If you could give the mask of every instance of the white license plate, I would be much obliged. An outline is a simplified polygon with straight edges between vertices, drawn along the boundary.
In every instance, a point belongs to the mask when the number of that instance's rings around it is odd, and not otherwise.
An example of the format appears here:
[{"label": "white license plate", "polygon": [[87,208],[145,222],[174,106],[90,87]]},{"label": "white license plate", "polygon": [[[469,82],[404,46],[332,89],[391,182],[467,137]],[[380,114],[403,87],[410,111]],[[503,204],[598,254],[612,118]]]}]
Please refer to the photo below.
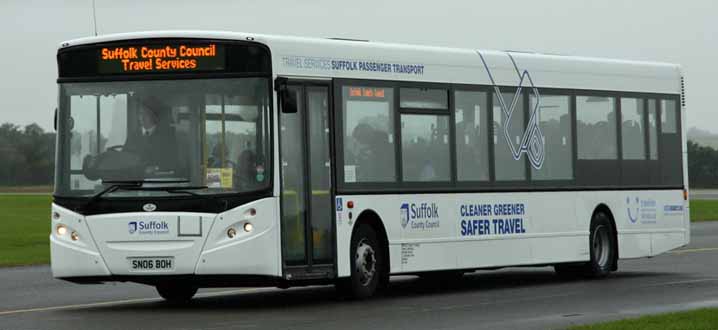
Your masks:
[{"label": "white license plate", "polygon": [[129,258],[129,266],[131,271],[165,271],[174,270],[175,264],[173,257],[137,257],[133,258]]}]

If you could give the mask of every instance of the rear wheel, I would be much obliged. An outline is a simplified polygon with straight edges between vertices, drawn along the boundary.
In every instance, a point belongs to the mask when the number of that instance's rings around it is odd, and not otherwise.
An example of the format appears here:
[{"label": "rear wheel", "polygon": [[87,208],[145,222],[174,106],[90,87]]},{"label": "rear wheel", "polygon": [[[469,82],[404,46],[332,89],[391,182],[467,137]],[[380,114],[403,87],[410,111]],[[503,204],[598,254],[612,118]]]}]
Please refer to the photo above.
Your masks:
[{"label": "rear wheel", "polygon": [[190,301],[197,292],[198,288],[187,284],[172,283],[170,284],[160,284],[155,287],[159,295],[168,302],[173,303],[186,303]]},{"label": "rear wheel", "polygon": [[607,276],[612,270],[618,254],[613,225],[608,216],[602,212],[597,212],[592,219],[590,229],[589,245],[590,261],[586,263],[572,264],[560,264],[554,266],[555,270],[560,276],[569,277],[581,276],[595,278],[601,278]]},{"label": "rear wheel", "polygon": [[375,232],[369,225],[361,224],[356,230],[352,237],[351,244],[351,259],[350,278],[340,279],[337,283],[337,290],[354,298],[361,299],[371,297],[376,291],[386,273],[386,261]]},{"label": "rear wheel", "polygon": [[597,212],[591,222],[590,250],[591,260],[585,266],[585,274],[590,277],[599,278],[607,276],[611,271],[617,255],[615,238],[613,226],[608,216],[602,212]]}]

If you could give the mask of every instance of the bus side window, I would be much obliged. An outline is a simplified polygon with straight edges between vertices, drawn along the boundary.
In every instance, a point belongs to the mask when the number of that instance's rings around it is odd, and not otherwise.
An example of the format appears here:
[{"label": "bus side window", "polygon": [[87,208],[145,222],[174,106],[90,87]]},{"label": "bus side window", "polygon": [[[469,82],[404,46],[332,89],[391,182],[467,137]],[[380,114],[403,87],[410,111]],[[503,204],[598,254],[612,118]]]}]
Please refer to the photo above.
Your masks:
[{"label": "bus side window", "polygon": [[[539,115],[540,121],[539,125],[543,135],[545,148],[545,153],[544,162],[540,170],[532,167],[531,179],[535,181],[544,180],[571,180],[574,178],[573,165],[573,150],[572,123],[570,107],[570,97],[565,95],[550,95],[542,94],[540,98],[539,110]],[[536,106],[536,97],[531,94],[530,101],[530,110]]]},{"label": "bus side window", "polygon": [[659,157],[661,165],[661,185],[681,185],[683,180],[682,171],[682,146],[680,130],[680,113],[678,110],[678,105],[676,101],[672,99],[664,99],[660,101],[661,124],[660,131],[660,152]]},{"label": "bus side window", "polygon": [[343,167],[345,183],[362,182],[396,182],[394,139],[394,109],[393,88],[383,88],[344,86],[343,91],[343,136],[344,162]]},{"label": "bus side window", "polygon": [[487,94],[486,92],[463,91],[455,91],[454,97],[455,109],[455,124],[456,128],[455,133],[457,165],[457,177],[459,181],[489,181],[490,166],[489,165],[489,148]]}]

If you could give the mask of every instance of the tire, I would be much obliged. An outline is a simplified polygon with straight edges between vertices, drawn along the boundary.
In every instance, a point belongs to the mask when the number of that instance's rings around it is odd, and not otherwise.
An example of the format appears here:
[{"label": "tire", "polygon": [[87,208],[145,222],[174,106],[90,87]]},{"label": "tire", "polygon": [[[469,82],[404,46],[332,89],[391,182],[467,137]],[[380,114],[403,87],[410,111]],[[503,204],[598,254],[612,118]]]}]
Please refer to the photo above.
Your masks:
[{"label": "tire", "polygon": [[373,296],[382,283],[386,273],[386,260],[375,231],[368,225],[361,223],[352,236],[350,254],[351,265],[350,266],[350,277],[339,280],[336,285],[338,291],[351,297],[357,299],[365,299]]},{"label": "tire", "polygon": [[574,278],[578,277],[595,278],[602,278],[608,276],[613,269],[617,258],[617,244],[615,240],[613,225],[608,216],[602,212],[597,212],[592,219],[590,228],[589,247],[590,261],[585,263],[571,263],[554,265],[554,269],[558,275],[564,278]]},{"label": "tire", "polygon": [[182,284],[160,284],[156,286],[157,293],[169,303],[178,304],[186,303],[190,301],[197,292],[198,288],[190,285]]},{"label": "tire", "polygon": [[590,260],[585,266],[585,273],[588,277],[597,278],[603,278],[610,274],[617,257],[616,244],[613,225],[608,216],[602,212],[597,212],[594,216],[591,222],[589,242]]}]

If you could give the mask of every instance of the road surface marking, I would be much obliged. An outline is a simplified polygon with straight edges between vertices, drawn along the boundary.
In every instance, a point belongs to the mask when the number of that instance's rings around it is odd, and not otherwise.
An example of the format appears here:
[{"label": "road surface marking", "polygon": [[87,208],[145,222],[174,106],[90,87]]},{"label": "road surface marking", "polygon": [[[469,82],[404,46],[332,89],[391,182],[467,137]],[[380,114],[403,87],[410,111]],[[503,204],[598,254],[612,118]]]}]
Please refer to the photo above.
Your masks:
[{"label": "road surface marking", "polygon": [[665,286],[683,284],[690,284],[694,283],[709,282],[718,281],[718,278],[706,278],[702,279],[688,280],[681,281],[677,281],[658,283],[645,285],[641,287],[646,287]]},{"label": "road surface marking", "polygon": [[696,248],[694,249],[686,249],[676,250],[669,253],[674,254],[681,254],[697,252],[703,252],[714,251],[718,251],[718,248]]},{"label": "road surface marking", "polygon": [[[0,311],[0,316],[15,314],[36,312],[40,312],[58,310],[78,308],[83,308],[107,306],[134,303],[161,301],[164,299],[162,298],[140,298],[136,299],[132,299],[109,301],[93,303],[79,304],[65,305],[45,307],[24,309],[4,311]],[[195,298],[205,298],[231,294],[264,291],[274,290],[274,288],[254,288],[250,289],[246,289],[230,290],[214,292],[201,293],[196,295]]]}]

